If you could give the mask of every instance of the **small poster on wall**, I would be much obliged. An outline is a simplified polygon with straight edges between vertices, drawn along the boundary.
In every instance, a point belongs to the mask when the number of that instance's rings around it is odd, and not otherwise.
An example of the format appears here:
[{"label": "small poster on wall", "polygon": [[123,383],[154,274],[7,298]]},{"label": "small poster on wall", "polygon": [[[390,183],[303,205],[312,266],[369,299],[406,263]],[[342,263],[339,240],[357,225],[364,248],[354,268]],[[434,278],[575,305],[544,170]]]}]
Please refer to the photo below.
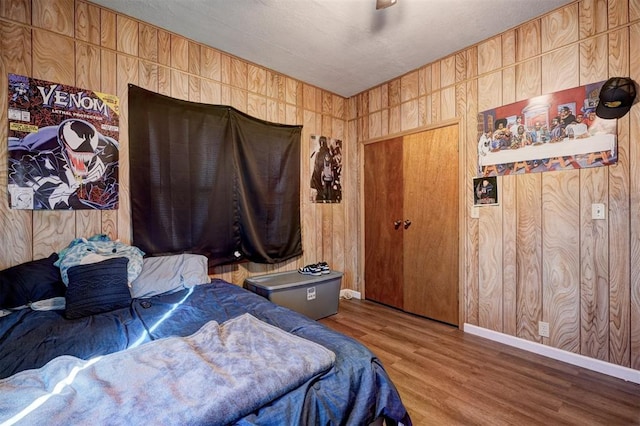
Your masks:
[{"label": "small poster on wall", "polygon": [[9,73],[8,110],[8,194],[10,208],[17,209],[50,210],[59,209],[94,209],[105,210],[118,208],[119,180],[118,176],[119,156],[119,100],[116,96]]},{"label": "small poster on wall", "polygon": [[497,178],[494,176],[487,176],[489,177],[474,178],[473,182],[474,192],[474,206],[499,205],[498,195]]},{"label": "small poster on wall", "polygon": [[617,163],[617,124],[615,119],[602,119],[595,114],[603,81],[536,97],[482,112],[478,118],[483,130],[478,136],[478,176],[491,176],[543,172],[548,171],[577,169],[610,165]]},{"label": "small poster on wall", "polygon": [[311,193],[311,201],[318,203],[340,203],[342,198],[341,176],[342,170],[342,141],[324,136],[312,135],[310,139],[310,163],[311,177],[310,181]]}]

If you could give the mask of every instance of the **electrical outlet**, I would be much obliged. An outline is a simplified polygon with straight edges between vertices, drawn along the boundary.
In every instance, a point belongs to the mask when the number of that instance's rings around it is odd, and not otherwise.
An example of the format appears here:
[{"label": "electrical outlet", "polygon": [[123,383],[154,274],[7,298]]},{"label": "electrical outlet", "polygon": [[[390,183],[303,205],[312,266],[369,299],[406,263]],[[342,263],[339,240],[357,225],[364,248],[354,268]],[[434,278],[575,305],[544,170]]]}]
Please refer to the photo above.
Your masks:
[{"label": "electrical outlet", "polygon": [[600,220],[605,219],[606,214],[605,211],[605,205],[601,203],[596,203],[592,204],[592,219],[595,219]]},{"label": "electrical outlet", "polygon": [[549,323],[547,322],[539,321],[539,335],[542,337],[549,337]]}]

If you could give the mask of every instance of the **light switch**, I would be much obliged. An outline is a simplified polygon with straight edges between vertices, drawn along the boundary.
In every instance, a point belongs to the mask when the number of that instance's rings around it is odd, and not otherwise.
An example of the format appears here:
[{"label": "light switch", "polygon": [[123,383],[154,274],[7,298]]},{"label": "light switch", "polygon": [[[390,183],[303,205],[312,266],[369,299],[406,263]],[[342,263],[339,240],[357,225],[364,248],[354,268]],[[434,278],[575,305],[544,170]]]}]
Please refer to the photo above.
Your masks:
[{"label": "light switch", "polygon": [[605,205],[601,203],[595,203],[593,204],[592,205],[592,219],[602,220],[605,219],[606,215],[605,210]]}]

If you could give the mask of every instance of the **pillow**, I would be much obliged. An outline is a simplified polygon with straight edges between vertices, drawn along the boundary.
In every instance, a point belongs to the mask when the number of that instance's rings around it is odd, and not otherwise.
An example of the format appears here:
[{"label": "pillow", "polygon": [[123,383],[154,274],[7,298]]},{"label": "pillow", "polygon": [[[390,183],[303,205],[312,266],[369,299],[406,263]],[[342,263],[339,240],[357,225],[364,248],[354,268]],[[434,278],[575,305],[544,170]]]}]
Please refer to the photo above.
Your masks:
[{"label": "pillow", "polygon": [[189,288],[195,285],[211,282],[208,273],[208,258],[202,255],[190,254],[183,254],[184,261],[182,271],[182,276],[185,287]]},{"label": "pillow", "polygon": [[10,309],[19,307],[37,301],[65,295],[66,288],[61,279],[60,270],[53,264],[59,258],[55,252],[47,258],[37,260],[24,263],[11,267],[0,272],[0,309]]},{"label": "pillow", "polygon": [[131,293],[134,298],[142,298],[154,296],[160,294],[174,292],[186,288],[190,288],[197,284],[205,283],[210,281],[208,274],[208,260],[205,256],[194,254],[182,254],[178,255],[174,255],[151,257],[144,258],[141,273],[131,284]]},{"label": "pillow", "polygon": [[68,271],[69,284],[66,293],[66,299],[65,318],[74,319],[110,311],[129,306],[131,299],[131,295],[129,291],[127,276],[127,266],[129,259],[125,257],[117,257],[95,263],[70,267]]}]

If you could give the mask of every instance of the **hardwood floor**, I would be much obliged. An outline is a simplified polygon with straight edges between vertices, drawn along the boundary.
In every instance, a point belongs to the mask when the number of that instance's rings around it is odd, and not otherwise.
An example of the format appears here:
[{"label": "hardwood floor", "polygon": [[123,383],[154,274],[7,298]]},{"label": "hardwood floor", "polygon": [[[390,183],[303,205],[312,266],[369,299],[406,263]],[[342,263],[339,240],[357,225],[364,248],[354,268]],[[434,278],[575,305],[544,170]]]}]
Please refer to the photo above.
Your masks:
[{"label": "hardwood floor", "polygon": [[352,299],[340,301],[338,314],[320,320],[323,324],[355,338],[368,347],[380,358],[399,391],[415,425],[629,425],[640,425],[640,385],[618,379],[465,333],[454,327],[409,314],[374,302]]}]

